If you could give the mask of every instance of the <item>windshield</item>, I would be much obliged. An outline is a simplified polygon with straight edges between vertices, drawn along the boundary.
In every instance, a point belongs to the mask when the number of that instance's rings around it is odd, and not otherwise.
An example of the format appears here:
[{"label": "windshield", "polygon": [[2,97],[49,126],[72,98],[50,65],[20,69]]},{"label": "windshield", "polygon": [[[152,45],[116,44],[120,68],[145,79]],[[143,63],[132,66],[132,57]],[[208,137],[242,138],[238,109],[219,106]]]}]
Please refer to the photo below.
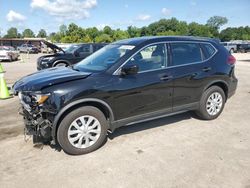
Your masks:
[{"label": "windshield", "polygon": [[107,69],[115,63],[116,61],[127,53],[135,47],[131,45],[125,45],[111,44],[102,48],[96,52],[86,58],[74,66],[73,68],[82,71],[89,71],[96,72],[103,71]]},{"label": "windshield", "polygon": [[79,45],[72,45],[68,48],[66,48],[65,52],[68,53],[72,53],[76,50],[75,49],[79,48]]}]

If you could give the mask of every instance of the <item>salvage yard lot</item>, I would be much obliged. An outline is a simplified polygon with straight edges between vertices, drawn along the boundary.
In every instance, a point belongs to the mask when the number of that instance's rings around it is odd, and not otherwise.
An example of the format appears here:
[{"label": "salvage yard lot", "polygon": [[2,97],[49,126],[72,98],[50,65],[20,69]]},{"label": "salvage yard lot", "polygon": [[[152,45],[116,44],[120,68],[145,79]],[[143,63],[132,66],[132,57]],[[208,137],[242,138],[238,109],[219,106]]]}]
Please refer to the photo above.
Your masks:
[{"label": "salvage yard lot", "polygon": [[[0,101],[0,187],[30,187],[36,185],[36,187],[148,187],[236,187],[250,188],[250,182],[250,67],[250,54],[234,54],[237,60],[236,67],[236,76],[240,80],[236,94],[228,101],[222,114],[219,118],[213,121],[203,121],[193,118],[190,113],[182,114],[118,129],[115,133],[111,134],[106,144],[95,152],[81,156],[69,156],[62,151],[58,151],[48,146],[41,148],[33,147],[32,141],[25,142],[22,134],[23,126],[22,118],[18,114],[18,101],[17,96],[11,99]],[[30,55],[29,59],[24,58],[25,62],[3,63],[7,83],[11,86],[18,78],[36,71],[36,60],[39,55]]]}]

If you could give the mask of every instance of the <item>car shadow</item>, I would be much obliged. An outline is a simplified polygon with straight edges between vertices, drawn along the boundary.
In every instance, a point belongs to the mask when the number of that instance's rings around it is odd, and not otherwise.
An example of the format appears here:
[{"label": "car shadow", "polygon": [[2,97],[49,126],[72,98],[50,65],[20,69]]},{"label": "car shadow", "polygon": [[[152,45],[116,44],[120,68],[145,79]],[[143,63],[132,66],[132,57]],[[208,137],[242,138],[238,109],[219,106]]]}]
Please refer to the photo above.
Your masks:
[{"label": "car shadow", "polygon": [[113,139],[116,137],[123,135],[129,134],[154,128],[164,126],[169,126],[174,123],[182,121],[193,118],[194,116],[191,112],[188,112],[184,113],[166,117],[148,121],[147,122],[137,123],[132,125],[121,127],[117,129],[112,133],[108,134],[108,138],[112,140]]}]

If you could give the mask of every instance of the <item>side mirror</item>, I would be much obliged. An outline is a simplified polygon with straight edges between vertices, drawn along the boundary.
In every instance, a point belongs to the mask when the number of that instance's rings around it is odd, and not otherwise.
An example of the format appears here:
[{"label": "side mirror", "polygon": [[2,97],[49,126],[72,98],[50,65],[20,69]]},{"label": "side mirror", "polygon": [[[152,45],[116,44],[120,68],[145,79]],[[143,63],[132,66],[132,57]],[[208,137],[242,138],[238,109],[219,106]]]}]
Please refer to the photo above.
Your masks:
[{"label": "side mirror", "polygon": [[133,75],[138,73],[139,69],[137,65],[124,65],[126,66],[122,67],[121,71],[121,75],[125,76],[126,75]]}]

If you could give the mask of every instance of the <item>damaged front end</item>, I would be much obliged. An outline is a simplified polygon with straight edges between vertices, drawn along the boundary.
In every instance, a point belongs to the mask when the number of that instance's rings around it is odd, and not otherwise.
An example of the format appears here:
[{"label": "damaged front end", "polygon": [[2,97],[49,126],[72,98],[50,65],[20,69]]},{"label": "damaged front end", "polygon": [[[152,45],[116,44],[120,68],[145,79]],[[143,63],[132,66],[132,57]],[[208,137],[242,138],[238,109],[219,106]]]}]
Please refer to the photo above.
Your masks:
[{"label": "damaged front end", "polygon": [[47,143],[51,141],[52,140],[51,133],[52,129],[52,125],[53,113],[51,113],[47,110],[44,108],[43,103],[49,98],[50,94],[45,94],[26,92],[19,92],[18,95],[20,100],[21,106],[19,110],[19,115],[20,113],[23,117],[25,125],[24,134],[27,135],[32,135],[33,137],[33,142],[36,143]]}]

